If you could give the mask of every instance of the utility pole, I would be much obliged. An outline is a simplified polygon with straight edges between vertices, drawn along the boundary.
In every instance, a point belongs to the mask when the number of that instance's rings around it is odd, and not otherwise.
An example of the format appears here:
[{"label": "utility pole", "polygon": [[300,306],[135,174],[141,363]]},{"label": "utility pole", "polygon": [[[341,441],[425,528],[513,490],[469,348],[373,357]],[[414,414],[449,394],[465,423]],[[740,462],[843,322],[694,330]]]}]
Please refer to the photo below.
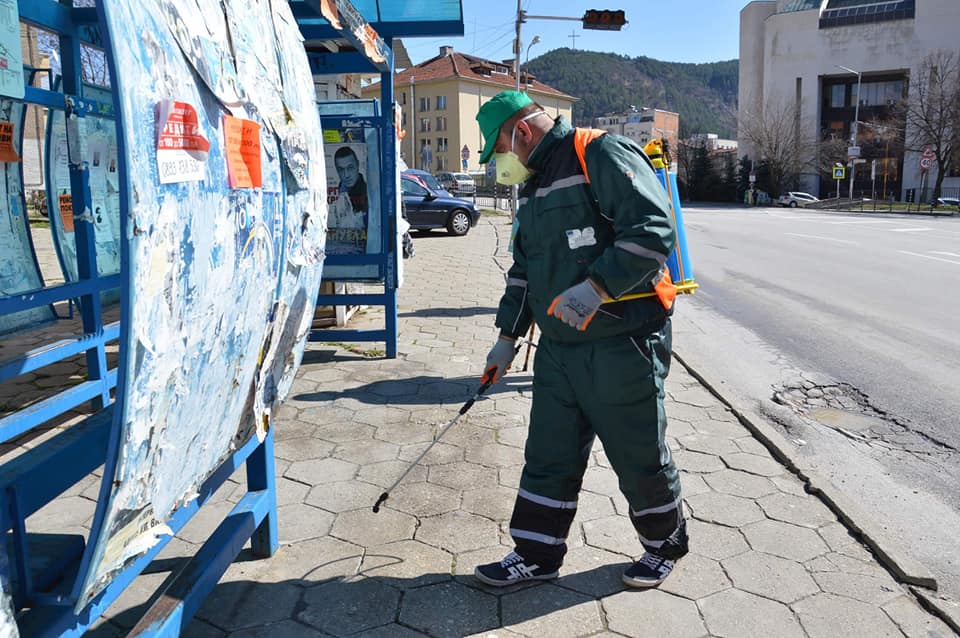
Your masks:
[{"label": "utility pole", "polygon": [[[514,51],[515,55],[514,60],[515,90],[520,92],[520,59],[522,43],[521,36],[522,25],[525,20],[525,13],[522,8],[522,0],[517,0],[516,33],[516,37],[514,43]],[[519,185],[515,184],[511,186],[511,221],[513,222],[516,218],[518,202]]]}]

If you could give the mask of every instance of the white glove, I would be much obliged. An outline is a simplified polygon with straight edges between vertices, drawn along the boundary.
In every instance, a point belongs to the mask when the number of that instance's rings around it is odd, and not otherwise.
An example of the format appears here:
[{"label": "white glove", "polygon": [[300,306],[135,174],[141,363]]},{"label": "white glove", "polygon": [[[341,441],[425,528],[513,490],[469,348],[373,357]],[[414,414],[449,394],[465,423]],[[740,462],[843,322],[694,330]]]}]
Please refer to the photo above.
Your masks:
[{"label": "white glove", "polygon": [[481,378],[481,383],[495,382],[499,381],[506,373],[510,366],[516,354],[515,340],[504,336],[500,336],[495,344],[488,354],[483,376]]},{"label": "white glove", "polygon": [[599,288],[587,278],[586,280],[567,289],[555,298],[548,309],[548,314],[556,317],[568,325],[581,331],[585,330],[594,317],[599,307],[610,298],[600,294]]}]

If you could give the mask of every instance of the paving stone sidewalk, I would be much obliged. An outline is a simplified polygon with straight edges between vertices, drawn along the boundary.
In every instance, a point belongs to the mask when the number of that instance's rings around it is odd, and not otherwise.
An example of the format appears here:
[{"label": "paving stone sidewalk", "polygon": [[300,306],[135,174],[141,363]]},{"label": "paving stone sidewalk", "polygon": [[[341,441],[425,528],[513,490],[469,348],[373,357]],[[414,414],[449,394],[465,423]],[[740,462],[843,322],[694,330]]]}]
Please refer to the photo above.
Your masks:
[{"label": "paving stone sidewalk", "polygon": [[[728,410],[677,363],[668,378],[668,435],[682,478],[692,551],[658,590],[626,591],[619,574],[642,551],[626,515],[626,505],[599,442],[591,455],[566,563],[558,580],[499,590],[482,585],[471,576],[475,564],[500,559],[512,546],[506,528],[522,466],[532,375],[516,371],[473,407],[393,493],[379,515],[371,512],[373,502],[426,446],[477,387],[479,370],[496,333],[492,323],[509,259],[504,246],[510,230],[508,217],[487,216],[463,239],[434,234],[414,238],[418,256],[406,262],[407,278],[400,295],[400,356],[394,360],[368,356],[375,344],[312,344],[276,427],[281,549],[271,560],[253,560],[246,551],[231,567],[185,632],[190,636],[275,637],[324,636],[393,637],[528,636],[811,637],[952,636],[951,630],[921,606],[795,477],[773,459]],[[95,635],[123,635],[143,610],[145,594],[169,576],[168,571],[196,550],[243,491],[239,473],[164,552],[162,561],[111,608]],[[373,311],[355,317],[351,326],[378,325],[383,316]]]}]

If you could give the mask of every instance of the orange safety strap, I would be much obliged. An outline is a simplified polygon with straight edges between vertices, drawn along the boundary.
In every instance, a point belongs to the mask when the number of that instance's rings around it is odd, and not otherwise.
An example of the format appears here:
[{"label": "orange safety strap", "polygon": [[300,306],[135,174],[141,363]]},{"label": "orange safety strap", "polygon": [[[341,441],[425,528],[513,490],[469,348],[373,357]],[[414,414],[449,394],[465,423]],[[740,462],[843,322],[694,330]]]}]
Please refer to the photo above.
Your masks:
[{"label": "orange safety strap", "polygon": [[595,139],[607,133],[607,131],[598,129],[576,128],[574,131],[574,147],[588,185],[590,181],[585,160],[586,147]]},{"label": "orange safety strap", "polygon": [[[574,133],[574,147],[588,185],[590,181],[585,159],[586,147],[595,139],[608,133],[604,130],[581,128],[575,128]],[[673,283],[669,272],[669,268],[664,266],[664,274],[654,287],[654,293],[666,310],[672,307],[677,294],[677,288]]]}]

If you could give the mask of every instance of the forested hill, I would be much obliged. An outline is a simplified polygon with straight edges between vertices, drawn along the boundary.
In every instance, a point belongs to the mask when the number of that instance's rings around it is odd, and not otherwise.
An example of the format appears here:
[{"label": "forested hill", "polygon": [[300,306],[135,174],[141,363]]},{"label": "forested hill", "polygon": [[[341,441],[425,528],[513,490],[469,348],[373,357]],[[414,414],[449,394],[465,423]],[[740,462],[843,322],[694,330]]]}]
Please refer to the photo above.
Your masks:
[{"label": "forested hill", "polygon": [[735,138],[738,82],[738,60],[698,64],[665,62],[646,57],[631,58],[619,55],[561,48],[529,61],[529,70],[538,80],[579,99],[573,106],[574,124],[589,125],[594,117],[628,110],[630,106],[659,108],[680,113],[681,138],[696,133],[717,133],[722,138]]}]

